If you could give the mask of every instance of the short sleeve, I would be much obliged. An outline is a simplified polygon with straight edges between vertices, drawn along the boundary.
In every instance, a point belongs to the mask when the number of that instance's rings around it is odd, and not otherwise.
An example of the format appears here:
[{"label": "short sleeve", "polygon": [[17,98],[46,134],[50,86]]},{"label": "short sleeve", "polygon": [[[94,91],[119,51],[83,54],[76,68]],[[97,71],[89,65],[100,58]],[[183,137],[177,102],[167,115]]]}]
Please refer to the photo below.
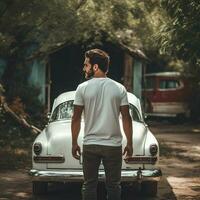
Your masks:
[{"label": "short sleeve", "polygon": [[126,87],[123,87],[122,98],[121,97],[121,102],[120,106],[127,105],[129,105],[127,94],[127,92],[125,88]]},{"label": "short sleeve", "polygon": [[80,85],[79,85],[76,90],[75,95],[74,105],[82,105],[80,106],[84,105],[84,101],[82,95],[81,89]]}]

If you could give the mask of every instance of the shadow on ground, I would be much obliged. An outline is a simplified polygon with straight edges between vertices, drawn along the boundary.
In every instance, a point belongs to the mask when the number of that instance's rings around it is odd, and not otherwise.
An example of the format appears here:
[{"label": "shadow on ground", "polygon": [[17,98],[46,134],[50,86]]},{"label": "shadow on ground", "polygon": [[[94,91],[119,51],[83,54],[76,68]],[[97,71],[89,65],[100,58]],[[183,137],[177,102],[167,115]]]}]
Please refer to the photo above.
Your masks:
[{"label": "shadow on ground", "polygon": [[[48,193],[44,195],[32,196],[32,186],[31,181],[29,177],[25,172],[19,171],[10,171],[8,172],[0,172],[0,200],[19,200],[27,199],[36,200],[81,200],[81,184],[76,183],[70,184],[60,184],[62,183],[54,184],[50,184],[48,189]],[[175,196],[170,185],[165,177],[163,177],[160,182],[158,186],[158,193],[157,197],[147,197],[143,196],[138,192],[138,188],[129,186],[123,187],[122,192],[122,200],[176,200]],[[99,199],[97,200],[105,200],[103,193],[104,189],[101,188],[98,193]]]}]

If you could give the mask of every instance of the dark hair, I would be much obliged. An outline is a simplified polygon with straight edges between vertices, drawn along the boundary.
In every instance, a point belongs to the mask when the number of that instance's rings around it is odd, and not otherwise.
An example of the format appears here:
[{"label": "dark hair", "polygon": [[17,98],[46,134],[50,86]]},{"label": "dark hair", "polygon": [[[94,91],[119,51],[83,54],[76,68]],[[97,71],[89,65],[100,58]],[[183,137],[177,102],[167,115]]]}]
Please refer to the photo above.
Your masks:
[{"label": "dark hair", "polygon": [[93,67],[94,64],[98,64],[99,68],[105,73],[109,70],[109,64],[110,60],[109,56],[105,51],[98,49],[92,49],[90,50],[85,53],[85,57],[90,59],[90,62]]}]

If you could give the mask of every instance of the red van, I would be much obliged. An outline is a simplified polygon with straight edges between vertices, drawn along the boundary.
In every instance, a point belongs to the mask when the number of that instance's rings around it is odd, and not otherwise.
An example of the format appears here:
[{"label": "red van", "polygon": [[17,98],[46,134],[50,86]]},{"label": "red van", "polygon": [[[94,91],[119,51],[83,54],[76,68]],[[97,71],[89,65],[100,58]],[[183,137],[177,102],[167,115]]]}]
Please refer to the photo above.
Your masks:
[{"label": "red van", "polygon": [[145,84],[143,91],[144,105],[144,109],[147,116],[163,116],[170,117],[183,116],[181,115],[188,117],[190,116],[190,110],[188,106],[187,100],[189,93],[189,89],[187,80],[181,77],[179,72],[161,72],[159,73],[153,73],[145,74],[144,80]]}]

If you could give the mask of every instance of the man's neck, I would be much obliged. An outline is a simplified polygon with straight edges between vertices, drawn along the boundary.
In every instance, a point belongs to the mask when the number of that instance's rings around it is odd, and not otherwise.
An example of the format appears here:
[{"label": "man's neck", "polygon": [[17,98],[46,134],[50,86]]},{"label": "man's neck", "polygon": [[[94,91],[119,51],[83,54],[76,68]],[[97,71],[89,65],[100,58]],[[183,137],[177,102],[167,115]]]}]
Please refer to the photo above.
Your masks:
[{"label": "man's neck", "polygon": [[106,78],[107,77],[105,73],[99,72],[100,73],[95,73],[93,77],[94,78]]}]

